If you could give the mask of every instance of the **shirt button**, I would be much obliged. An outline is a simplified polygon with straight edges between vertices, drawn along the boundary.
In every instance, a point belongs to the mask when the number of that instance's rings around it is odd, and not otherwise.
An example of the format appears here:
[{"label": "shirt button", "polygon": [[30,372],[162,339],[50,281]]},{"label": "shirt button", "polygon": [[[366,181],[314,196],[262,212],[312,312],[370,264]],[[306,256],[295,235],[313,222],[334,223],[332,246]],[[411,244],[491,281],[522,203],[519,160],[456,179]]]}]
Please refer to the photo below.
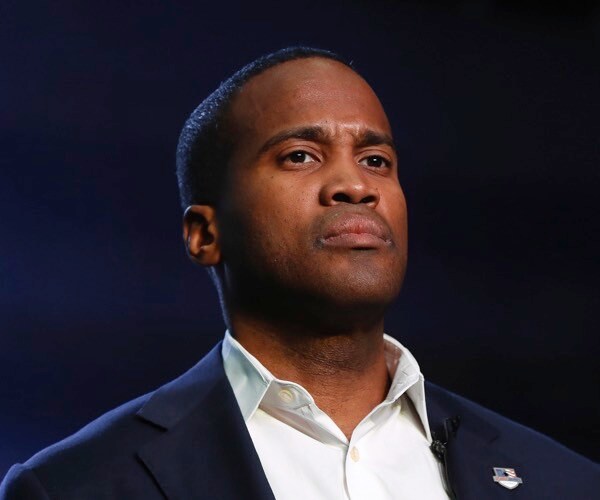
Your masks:
[{"label": "shirt button", "polygon": [[281,389],[278,394],[280,399],[284,402],[287,403],[291,403],[294,399],[294,395],[292,391],[288,389]]},{"label": "shirt button", "polygon": [[360,455],[359,451],[356,447],[352,447],[350,454],[351,459],[355,462],[358,462],[360,459]]}]

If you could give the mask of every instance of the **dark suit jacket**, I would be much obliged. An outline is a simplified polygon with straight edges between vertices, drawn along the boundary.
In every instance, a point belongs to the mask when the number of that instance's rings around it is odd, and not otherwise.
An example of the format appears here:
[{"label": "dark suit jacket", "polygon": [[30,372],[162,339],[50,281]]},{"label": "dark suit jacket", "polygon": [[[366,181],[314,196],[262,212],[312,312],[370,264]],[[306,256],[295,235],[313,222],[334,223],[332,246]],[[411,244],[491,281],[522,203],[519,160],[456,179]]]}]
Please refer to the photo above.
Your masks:
[{"label": "dark suit jacket", "polygon": [[[24,464],[12,466],[0,488],[0,499],[168,499],[272,499],[273,495],[224,371],[219,344],[191,370],[154,392],[132,401],[104,415],[74,435],[37,454]],[[440,440],[447,441],[446,466],[450,483],[458,499],[600,499],[600,470],[596,464],[572,452],[548,438],[436,386],[428,383],[426,387],[427,408],[431,425]],[[493,466],[514,468],[524,482],[515,489],[509,490],[493,482]],[[461,417],[459,427],[449,425],[457,414]]]}]

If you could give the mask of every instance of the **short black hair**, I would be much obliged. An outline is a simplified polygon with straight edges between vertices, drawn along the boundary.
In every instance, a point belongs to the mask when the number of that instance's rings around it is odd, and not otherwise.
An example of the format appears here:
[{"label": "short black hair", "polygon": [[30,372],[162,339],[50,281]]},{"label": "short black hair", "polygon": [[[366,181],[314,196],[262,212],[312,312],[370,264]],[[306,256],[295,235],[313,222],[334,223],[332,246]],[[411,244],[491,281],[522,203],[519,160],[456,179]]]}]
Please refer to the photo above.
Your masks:
[{"label": "short black hair", "polygon": [[218,88],[195,109],[185,123],[179,138],[176,157],[176,166],[182,209],[194,204],[217,205],[233,145],[225,130],[225,122],[231,102],[241,87],[253,77],[278,64],[297,59],[317,57],[335,60],[353,69],[350,63],[331,51],[301,46],[295,46],[282,49],[260,57],[246,65],[220,84]]}]

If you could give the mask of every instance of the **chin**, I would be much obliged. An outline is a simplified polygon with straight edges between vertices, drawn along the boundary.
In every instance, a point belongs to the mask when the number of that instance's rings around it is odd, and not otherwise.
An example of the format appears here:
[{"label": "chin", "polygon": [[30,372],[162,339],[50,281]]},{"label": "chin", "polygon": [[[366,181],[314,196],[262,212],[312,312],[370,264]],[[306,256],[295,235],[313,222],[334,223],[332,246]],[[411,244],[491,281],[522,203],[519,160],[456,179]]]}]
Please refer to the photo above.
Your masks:
[{"label": "chin", "polygon": [[366,269],[358,269],[349,274],[339,274],[332,276],[330,280],[320,288],[332,302],[344,308],[366,308],[373,307],[385,308],[394,302],[400,291],[403,279],[403,273],[388,272],[384,273],[373,273]]},{"label": "chin", "polygon": [[344,262],[337,266],[331,262],[326,275],[331,287],[336,289],[338,293],[350,297],[368,297],[392,300],[398,295],[404,278],[405,270],[404,260],[396,259],[356,260],[349,262]]}]

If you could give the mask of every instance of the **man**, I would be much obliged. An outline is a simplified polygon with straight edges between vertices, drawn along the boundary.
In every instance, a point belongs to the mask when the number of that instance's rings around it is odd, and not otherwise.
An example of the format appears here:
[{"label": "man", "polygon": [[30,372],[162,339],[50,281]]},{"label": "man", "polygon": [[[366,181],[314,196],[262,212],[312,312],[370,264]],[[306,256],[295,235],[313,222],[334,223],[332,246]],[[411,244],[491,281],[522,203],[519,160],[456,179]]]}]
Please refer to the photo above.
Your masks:
[{"label": "man", "polygon": [[388,120],[374,92],[356,72],[332,53],[306,48],[285,49],[251,63],[228,80],[193,113],[183,129],[178,150],[178,173],[184,208],[184,237],[190,259],[208,268],[219,293],[228,330],[222,343],[182,377],[105,415],[68,439],[11,468],[0,491],[0,498],[206,498],[357,499],[369,498],[470,499],[519,498],[592,498],[600,485],[598,466],[542,436],[433,385],[425,383],[414,358],[400,343],[383,334],[383,314],[399,292],[407,261],[406,206],[397,175],[397,160]]}]

